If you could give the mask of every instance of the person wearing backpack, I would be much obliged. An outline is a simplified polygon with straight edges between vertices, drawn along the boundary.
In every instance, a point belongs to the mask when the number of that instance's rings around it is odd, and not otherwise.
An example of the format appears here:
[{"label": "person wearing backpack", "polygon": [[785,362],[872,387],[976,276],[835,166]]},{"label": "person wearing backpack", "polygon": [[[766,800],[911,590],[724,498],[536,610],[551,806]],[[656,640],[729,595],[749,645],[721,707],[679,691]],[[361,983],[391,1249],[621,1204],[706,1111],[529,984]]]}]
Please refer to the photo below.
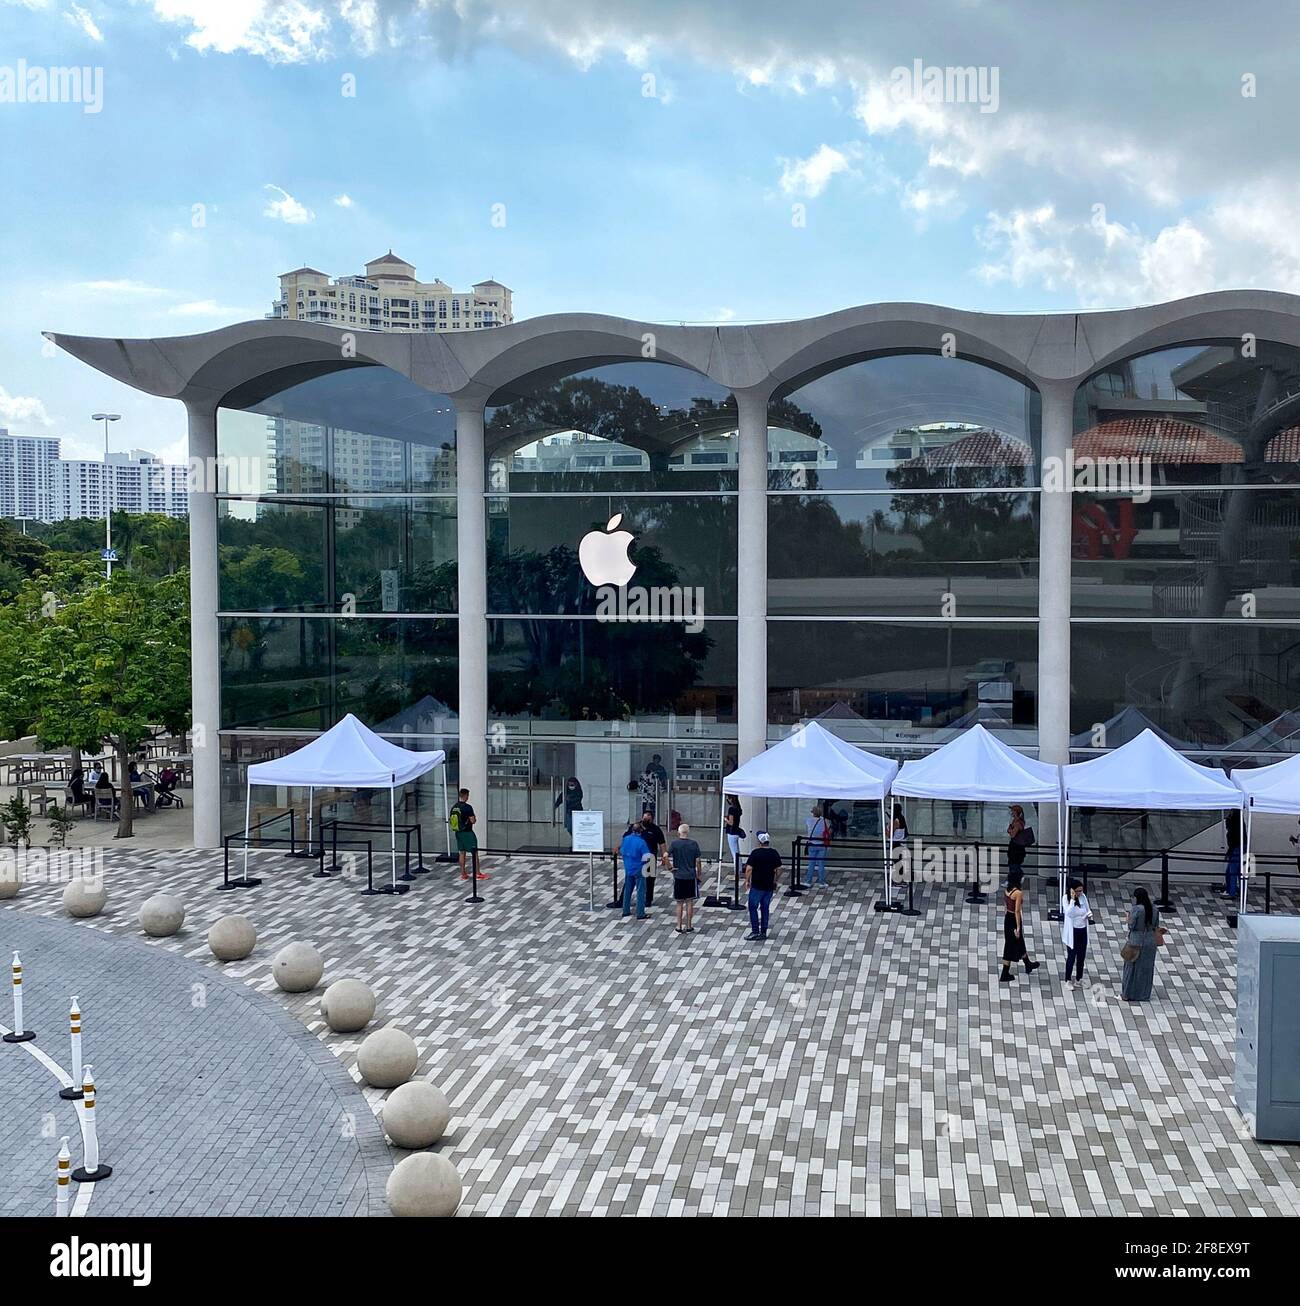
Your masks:
[{"label": "person wearing backpack", "polygon": [[739,801],[735,796],[729,796],[726,804],[724,827],[729,851],[734,865],[739,866],[743,842],[747,835],[741,824],[743,810]]},{"label": "person wearing backpack", "polygon": [[823,887],[828,887],[826,876],[826,860],[831,837],[830,827],[824,816],[821,805],[817,804],[812,807],[810,815],[805,821],[809,855],[806,887],[811,888],[817,882]]},{"label": "person wearing backpack", "polygon": [[[476,815],[472,806],[469,802],[469,789],[459,789],[458,800],[452,807],[449,816],[450,827],[454,837],[459,856],[460,878],[465,881],[471,877],[468,864],[478,847],[476,835],[473,828],[476,822]],[[477,878],[481,880],[491,878],[485,871],[478,871]]]}]

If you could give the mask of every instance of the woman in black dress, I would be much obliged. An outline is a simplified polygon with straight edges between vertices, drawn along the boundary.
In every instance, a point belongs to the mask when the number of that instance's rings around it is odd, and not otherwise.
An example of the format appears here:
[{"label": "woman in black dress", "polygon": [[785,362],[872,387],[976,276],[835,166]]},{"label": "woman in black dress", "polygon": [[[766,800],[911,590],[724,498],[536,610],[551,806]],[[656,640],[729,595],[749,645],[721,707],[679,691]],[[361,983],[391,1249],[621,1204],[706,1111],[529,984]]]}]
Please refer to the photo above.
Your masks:
[{"label": "woman in black dress", "polygon": [[1003,966],[998,982],[1011,982],[1014,978],[1010,972],[1011,965],[1018,961],[1023,962],[1027,974],[1038,968],[1040,964],[1029,957],[1024,938],[1022,909],[1024,896],[1022,887],[1023,869],[1017,865],[1009,870],[1004,897],[1004,935]]}]

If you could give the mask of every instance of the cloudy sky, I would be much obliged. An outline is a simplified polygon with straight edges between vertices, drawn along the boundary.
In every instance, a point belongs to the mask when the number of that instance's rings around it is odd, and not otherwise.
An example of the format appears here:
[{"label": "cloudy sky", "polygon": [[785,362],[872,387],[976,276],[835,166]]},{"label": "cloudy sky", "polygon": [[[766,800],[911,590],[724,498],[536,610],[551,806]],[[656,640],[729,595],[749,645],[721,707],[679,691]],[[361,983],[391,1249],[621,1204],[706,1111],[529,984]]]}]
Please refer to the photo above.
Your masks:
[{"label": "cloudy sky", "polygon": [[[61,435],[72,451],[96,448],[88,413],[106,406],[123,413],[113,444],[184,454],[180,406],[139,396],[42,347],[41,329],[108,335],[189,334],[266,313],[282,271],[307,263],[339,276],[389,249],[460,288],[493,276],[514,288],[519,317],[582,308],[666,321],[726,322],[805,316],[881,299],[999,310],[1098,308],[1156,301],[1216,288],[1260,286],[1300,293],[1300,179],[1292,135],[1300,114],[1294,9],[1274,3],[1145,5],[1109,0],[1069,6],[1007,0],[916,0],[892,7],[853,0],[149,0],[0,0],[0,69],[76,65],[103,70],[103,106],[0,103],[0,259],[7,311],[0,315],[0,424],[17,433]],[[983,103],[927,103],[895,69],[983,68]]]}]

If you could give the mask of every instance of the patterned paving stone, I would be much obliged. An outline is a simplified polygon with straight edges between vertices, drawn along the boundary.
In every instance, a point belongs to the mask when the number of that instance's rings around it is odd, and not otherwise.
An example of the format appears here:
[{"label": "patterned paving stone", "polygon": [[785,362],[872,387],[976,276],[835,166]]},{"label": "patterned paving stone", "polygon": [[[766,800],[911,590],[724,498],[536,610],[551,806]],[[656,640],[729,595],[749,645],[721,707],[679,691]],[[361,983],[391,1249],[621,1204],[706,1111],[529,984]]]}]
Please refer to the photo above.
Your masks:
[{"label": "patterned paving stone", "polygon": [[[191,912],[183,936],[146,945],[183,954],[208,967],[207,925],[230,910],[251,914],[262,936],[254,956],[221,969],[283,1005],[353,1073],[361,1035],[332,1035],[319,1017],[319,994],[281,995],[269,975],[274,951],[294,937],[312,941],[326,957],[326,981],[355,974],[378,991],[377,1024],[399,1024],[418,1041],[424,1073],[447,1092],[455,1115],[442,1149],[465,1179],[465,1214],[1300,1214],[1300,1149],[1257,1144],[1242,1134],[1231,1091],[1235,940],[1220,903],[1198,889],[1182,896],[1150,1005],[1125,1005],[1117,997],[1124,889],[1097,883],[1087,987],[1064,986],[1058,930],[1032,902],[1030,942],[1046,963],[1033,977],[999,987],[1000,911],[966,906],[958,889],[918,885],[916,919],[872,913],[880,884],[845,872],[830,891],[775,902],[770,941],[748,945],[744,914],[702,909],[696,935],[677,936],[668,903],[641,924],[605,910],[587,913],[585,864],[514,859],[495,868],[480,905],[466,905],[461,881],[441,867],[403,897],[360,897],[358,878],[311,879],[309,867],[265,851],[253,857],[262,888],[218,894],[219,856],[113,851],[109,860],[110,910],[76,929],[137,936],[137,904],[159,888],[181,895]],[[58,886],[28,886],[9,912],[59,914]],[[376,1110],[385,1095],[367,1087],[365,1097]]]}]

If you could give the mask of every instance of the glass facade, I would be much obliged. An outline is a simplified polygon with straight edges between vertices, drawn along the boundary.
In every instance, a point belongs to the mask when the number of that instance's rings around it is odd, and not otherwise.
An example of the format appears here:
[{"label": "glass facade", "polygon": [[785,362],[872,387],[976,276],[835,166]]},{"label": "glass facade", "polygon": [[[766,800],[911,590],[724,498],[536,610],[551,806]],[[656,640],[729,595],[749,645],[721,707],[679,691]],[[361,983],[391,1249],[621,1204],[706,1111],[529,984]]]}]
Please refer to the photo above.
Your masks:
[{"label": "glass facade", "polygon": [[1072,527],[1072,670],[1071,725],[1078,757],[1121,744],[1146,723],[1208,759],[1272,760],[1290,737],[1290,720],[1299,687],[1294,651],[1300,646],[1300,350],[1254,339],[1192,343],[1134,357],[1095,374],[1075,393],[1075,485],[1090,477],[1098,492],[1074,494]]},{"label": "glass facade", "polygon": [[[746,554],[740,531],[738,407],[733,394],[704,375],[675,363],[578,359],[504,384],[484,404],[487,721],[488,792],[473,795],[489,822],[493,848],[566,847],[574,807],[604,810],[609,831],[651,804],[664,825],[684,819],[711,832],[720,820],[720,777],[737,765],[741,686],[738,628]],[[969,359],[910,352],[845,357],[776,388],[767,407],[766,728],[772,742],[813,718],[851,742],[901,758],[919,756],[976,721],[1032,755],[1040,741],[1039,610],[1043,402],[1027,381]],[[1070,746],[1077,760],[1123,743],[1147,723],[1200,758],[1226,764],[1271,760],[1300,746],[1300,349],[1211,339],[1107,365],[1074,394],[1070,601]],[[455,783],[459,716],[456,428],[454,403],[382,367],[337,365],[271,373],[229,394],[217,415],[218,453],[243,469],[218,502],[223,801],[227,827],[242,821],[242,775],[247,762],[289,750],[349,712],[410,748],[448,748]],[[410,800],[433,847],[441,840],[441,781],[426,781]],[[959,816],[942,803],[908,812],[918,833],[952,834]],[[778,841],[803,828],[804,805],[773,800],[766,820]],[[880,818],[871,803],[844,808],[849,833],[873,838]],[[984,829],[985,813],[970,809],[967,828]]]},{"label": "glass facade", "polygon": [[[488,818],[509,846],[554,846],[567,844],[566,815],[578,793],[585,808],[606,811],[611,830],[649,800],[666,824],[673,816],[714,828],[720,819],[718,776],[728,757],[734,761],[736,727],[737,407],[729,391],[688,368],[646,360],[563,368],[524,377],[490,397],[485,414],[489,736]],[[607,607],[621,589],[626,607]]]}]

